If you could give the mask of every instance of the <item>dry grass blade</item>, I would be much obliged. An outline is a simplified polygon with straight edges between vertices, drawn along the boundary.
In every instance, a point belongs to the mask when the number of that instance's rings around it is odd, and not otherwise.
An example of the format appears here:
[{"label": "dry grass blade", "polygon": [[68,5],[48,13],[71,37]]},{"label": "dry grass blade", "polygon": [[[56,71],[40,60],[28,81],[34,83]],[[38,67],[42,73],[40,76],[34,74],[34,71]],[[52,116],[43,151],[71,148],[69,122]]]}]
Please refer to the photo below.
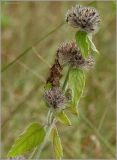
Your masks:
[{"label": "dry grass blade", "polygon": [[44,59],[38,52],[34,46],[33,49],[34,53],[36,56],[37,57],[45,64],[50,68],[52,67],[44,60]]},{"label": "dry grass blade", "polygon": [[99,125],[98,130],[101,130],[104,120],[107,114],[109,108],[106,108],[100,121]]},{"label": "dry grass blade", "polygon": [[56,31],[62,26],[63,26],[64,23],[62,23],[59,25],[54,29],[48,33],[38,40],[30,47],[28,48],[24,51],[17,57],[11,62],[4,67],[2,68],[1,72],[4,72],[5,71],[10,67],[22,57],[27,54],[28,54],[30,50],[32,50],[33,47],[32,46],[35,46],[41,42],[45,39],[50,35]]},{"label": "dry grass blade", "polygon": [[19,64],[23,67],[28,70],[40,80],[42,81],[40,82],[46,83],[46,80],[41,76],[39,75],[41,74],[38,74],[31,69],[26,65],[20,62],[17,63]]}]

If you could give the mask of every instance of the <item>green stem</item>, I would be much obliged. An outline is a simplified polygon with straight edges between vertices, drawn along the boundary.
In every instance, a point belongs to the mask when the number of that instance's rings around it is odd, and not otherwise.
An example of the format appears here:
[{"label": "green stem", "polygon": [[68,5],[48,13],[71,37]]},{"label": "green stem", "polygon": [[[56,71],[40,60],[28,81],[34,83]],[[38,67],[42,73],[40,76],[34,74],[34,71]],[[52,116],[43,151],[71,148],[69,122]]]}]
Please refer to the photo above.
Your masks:
[{"label": "green stem", "polygon": [[63,82],[62,90],[64,91],[66,87],[69,76],[70,71],[71,69],[71,65],[68,69],[65,79],[64,84]]},{"label": "green stem", "polygon": [[42,151],[44,148],[48,140],[48,138],[55,123],[55,118],[53,121],[47,129],[45,137],[43,142],[41,146],[38,148],[36,156],[35,155],[36,160],[39,159],[40,156]]},{"label": "green stem", "polygon": [[36,147],[36,150],[35,148],[31,156],[29,157],[32,158],[35,154],[35,158],[36,160],[39,159],[40,155],[46,144],[48,140],[48,138],[53,127],[55,123],[55,119],[52,119],[52,111],[50,110],[48,111],[47,120],[47,124],[46,133],[43,143],[42,142],[41,146]]},{"label": "green stem", "polygon": [[[52,113],[53,112],[49,110],[48,112],[47,119],[47,126],[46,133],[43,143],[42,142],[41,146],[37,147],[38,149],[37,148],[35,158],[36,160],[39,159],[40,155],[46,144],[48,140],[48,138],[53,127],[56,121],[55,120],[54,118],[52,121],[52,115],[53,117]],[[69,74],[71,67],[69,67],[66,75],[65,80],[62,87],[62,90],[65,90],[67,83],[69,75]],[[35,154],[34,152],[33,156]]]}]

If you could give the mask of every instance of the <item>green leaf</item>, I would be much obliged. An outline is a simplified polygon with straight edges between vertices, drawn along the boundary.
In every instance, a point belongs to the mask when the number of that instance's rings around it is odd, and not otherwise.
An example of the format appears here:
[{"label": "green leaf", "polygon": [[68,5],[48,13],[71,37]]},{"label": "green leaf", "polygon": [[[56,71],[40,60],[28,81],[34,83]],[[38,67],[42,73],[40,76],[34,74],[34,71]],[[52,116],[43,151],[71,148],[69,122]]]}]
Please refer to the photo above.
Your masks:
[{"label": "green leaf", "polygon": [[38,145],[42,143],[43,140],[45,135],[45,131],[43,127],[38,123],[33,123],[28,127],[26,129],[19,137],[16,141],[14,145],[12,147],[8,153],[8,155],[6,156],[11,157],[15,157],[20,155],[34,148]]},{"label": "green leaf", "polygon": [[88,35],[88,40],[91,48],[94,52],[99,53],[99,52],[96,47],[92,40],[92,36]]},{"label": "green leaf", "polygon": [[55,154],[57,160],[61,160],[61,159],[63,156],[63,148],[62,147],[60,138],[56,127],[54,127],[51,132],[52,141]]},{"label": "green leaf", "polygon": [[72,100],[70,104],[69,103],[69,108],[67,109],[71,110],[72,113],[77,114],[78,114],[78,105],[80,98],[82,95],[85,84],[85,76],[84,72],[80,69],[71,69],[69,74],[69,78],[68,83],[69,88],[71,88],[72,92]]},{"label": "green leaf", "polygon": [[67,109],[73,114],[75,115],[79,115],[78,108],[76,104],[75,106],[71,103]]},{"label": "green leaf", "polygon": [[87,58],[89,54],[89,50],[90,48],[88,39],[87,34],[87,33],[83,31],[79,31],[75,33],[77,34],[75,35],[77,46],[80,48],[82,56],[85,58]]},{"label": "green leaf", "polygon": [[62,111],[58,113],[57,116],[58,120],[64,124],[69,125],[71,125],[71,122],[68,117],[65,113],[66,112]]}]

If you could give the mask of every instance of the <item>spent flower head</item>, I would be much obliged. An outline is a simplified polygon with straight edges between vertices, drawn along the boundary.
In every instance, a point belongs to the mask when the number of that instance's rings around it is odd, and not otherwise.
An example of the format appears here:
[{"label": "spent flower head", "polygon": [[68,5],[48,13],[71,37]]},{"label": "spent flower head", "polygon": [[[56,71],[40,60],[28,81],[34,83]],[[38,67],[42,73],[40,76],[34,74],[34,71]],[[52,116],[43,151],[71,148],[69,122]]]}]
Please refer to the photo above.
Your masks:
[{"label": "spent flower head", "polygon": [[93,56],[91,55],[89,55],[87,59],[84,59],[79,48],[77,46],[75,42],[71,41],[72,42],[63,42],[59,47],[57,51],[57,54],[59,58],[60,63],[63,64],[68,64],[72,66],[72,67],[76,67],[88,69],[93,66],[95,61],[94,60]]},{"label": "spent flower head", "polygon": [[88,33],[97,31],[98,27],[98,26],[100,22],[101,21],[100,16],[98,12],[95,8],[89,7],[85,7],[77,5],[74,7],[73,7],[69,10],[68,11],[66,15],[66,18],[65,19],[67,23],[76,28],[78,28],[83,31],[88,32]]},{"label": "spent flower head", "polygon": [[46,91],[45,92],[44,97],[49,106],[50,107],[55,109],[60,108],[61,109],[65,106],[66,100],[66,99],[65,95],[64,95],[59,87],[52,87],[52,88]]}]

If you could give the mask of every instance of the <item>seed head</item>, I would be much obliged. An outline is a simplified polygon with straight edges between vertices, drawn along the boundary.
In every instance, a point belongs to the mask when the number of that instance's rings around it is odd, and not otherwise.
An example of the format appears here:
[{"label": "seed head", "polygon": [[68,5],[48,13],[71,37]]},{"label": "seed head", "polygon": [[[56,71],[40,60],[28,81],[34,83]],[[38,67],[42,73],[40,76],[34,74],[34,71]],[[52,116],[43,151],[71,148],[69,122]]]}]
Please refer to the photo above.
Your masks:
[{"label": "seed head", "polygon": [[77,6],[73,7],[69,10],[68,11],[66,15],[66,19],[65,17],[66,22],[72,26],[73,27],[78,28],[83,31],[85,31],[89,33],[91,32],[95,32],[97,29],[100,22],[101,21],[100,16],[98,12],[95,8],[90,7],[86,7],[75,5]]},{"label": "seed head", "polygon": [[45,92],[44,97],[50,108],[51,107],[55,109],[59,108],[63,108],[66,101],[66,99],[64,95],[60,89],[59,87],[52,87],[51,89]]},{"label": "seed head", "polygon": [[59,58],[59,60],[62,65],[64,64],[68,64],[72,66],[73,67],[85,68],[89,68],[93,66],[94,64],[94,60],[93,56],[90,55],[87,59],[86,58],[85,60],[81,54],[80,49],[76,46],[75,42],[71,41],[73,42],[65,42],[60,45],[57,51],[57,54]]}]

